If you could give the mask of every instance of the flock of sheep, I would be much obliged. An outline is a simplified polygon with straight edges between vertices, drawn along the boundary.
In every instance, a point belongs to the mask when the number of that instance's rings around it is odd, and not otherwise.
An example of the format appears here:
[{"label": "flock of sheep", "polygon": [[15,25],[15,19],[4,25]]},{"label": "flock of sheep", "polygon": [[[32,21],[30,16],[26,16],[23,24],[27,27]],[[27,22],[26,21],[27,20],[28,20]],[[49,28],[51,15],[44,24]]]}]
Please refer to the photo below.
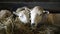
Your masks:
[{"label": "flock of sheep", "polygon": [[58,33],[59,34],[60,30],[59,31],[60,25],[60,18],[59,20],[60,14],[52,14],[48,12],[50,11],[45,11],[42,7],[38,6],[34,6],[36,7],[29,9],[31,8],[25,7],[19,8],[15,11],[12,11],[12,12],[8,10],[1,10],[0,13],[0,34],[54,34]]}]

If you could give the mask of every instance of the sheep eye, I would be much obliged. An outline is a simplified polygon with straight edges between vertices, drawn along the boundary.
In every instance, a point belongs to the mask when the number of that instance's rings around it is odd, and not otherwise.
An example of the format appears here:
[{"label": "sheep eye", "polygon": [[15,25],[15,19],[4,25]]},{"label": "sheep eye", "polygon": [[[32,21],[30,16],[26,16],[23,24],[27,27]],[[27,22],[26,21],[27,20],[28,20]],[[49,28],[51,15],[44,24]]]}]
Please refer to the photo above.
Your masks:
[{"label": "sheep eye", "polygon": [[20,17],[23,17],[23,15],[20,15]]}]

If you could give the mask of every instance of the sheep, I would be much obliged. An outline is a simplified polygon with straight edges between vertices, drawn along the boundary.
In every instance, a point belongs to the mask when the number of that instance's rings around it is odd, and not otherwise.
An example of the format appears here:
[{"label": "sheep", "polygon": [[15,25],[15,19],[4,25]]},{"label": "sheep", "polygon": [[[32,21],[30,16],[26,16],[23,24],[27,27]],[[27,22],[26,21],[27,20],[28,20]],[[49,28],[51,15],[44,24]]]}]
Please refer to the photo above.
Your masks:
[{"label": "sheep", "polygon": [[39,27],[37,26],[43,24],[48,25],[52,25],[60,27],[59,23],[60,25],[60,18],[59,20],[60,14],[53,14],[48,12],[50,11],[45,11],[42,7],[38,6],[36,6],[30,11],[31,15],[31,26],[34,27]]},{"label": "sheep", "polygon": [[[12,34],[12,31],[9,31],[12,29],[11,26],[13,22],[12,16],[13,17],[12,13],[8,10],[1,10],[0,13],[0,20],[1,26],[3,24],[2,28],[6,29],[4,31],[6,32],[3,34],[7,33],[5,34]],[[2,33],[3,33],[3,32],[2,31]]]},{"label": "sheep", "polygon": [[[28,8],[26,7],[19,8],[16,10],[16,12],[13,12],[13,14],[15,14],[17,16],[18,16],[14,23],[15,23],[15,28],[17,26],[17,29],[19,29],[18,31],[23,31],[24,33],[25,34],[25,32],[24,31],[26,31],[26,33],[31,34],[34,32],[30,31],[30,27],[29,27],[30,26],[30,21],[29,20],[31,19],[29,18],[29,11],[31,10]],[[16,34],[18,33],[16,32]],[[23,30],[25,30],[23,31]],[[20,32],[21,33],[21,32]],[[29,33],[28,32],[29,32]]]},{"label": "sheep", "polygon": [[13,13],[18,16],[21,22],[25,24],[28,23],[29,23],[30,18],[29,17],[29,8],[25,7],[21,7],[23,8],[18,8],[15,13],[14,11]]},{"label": "sheep", "polygon": [[36,6],[30,11],[31,15],[31,26],[37,26],[38,23],[42,21],[43,15],[45,12],[48,14],[50,13],[48,11],[44,11],[42,7]]}]

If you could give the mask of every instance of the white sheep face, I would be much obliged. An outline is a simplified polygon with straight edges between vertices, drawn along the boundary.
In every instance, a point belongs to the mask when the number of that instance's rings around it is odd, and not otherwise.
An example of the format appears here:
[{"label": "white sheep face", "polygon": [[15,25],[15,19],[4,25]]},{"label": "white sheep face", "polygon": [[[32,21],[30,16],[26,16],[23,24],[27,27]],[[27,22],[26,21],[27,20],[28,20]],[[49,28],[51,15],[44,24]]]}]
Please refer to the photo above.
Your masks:
[{"label": "white sheep face", "polygon": [[[29,23],[29,11],[25,9],[23,10],[22,11],[19,7],[16,12],[13,12],[14,14],[18,16],[21,22],[25,24],[28,23]],[[20,9],[20,10],[19,11],[19,9]]]},{"label": "white sheep face", "polygon": [[38,9],[40,9],[40,7],[34,7],[31,11],[31,25],[35,26],[42,20],[42,16],[41,15],[43,11]]},{"label": "white sheep face", "polygon": [[19,11],[19,15],[18,13],[20,21],[24,23],[28,23],[29,21],[29,17],[28,13],[24,10],[20,12]]}]

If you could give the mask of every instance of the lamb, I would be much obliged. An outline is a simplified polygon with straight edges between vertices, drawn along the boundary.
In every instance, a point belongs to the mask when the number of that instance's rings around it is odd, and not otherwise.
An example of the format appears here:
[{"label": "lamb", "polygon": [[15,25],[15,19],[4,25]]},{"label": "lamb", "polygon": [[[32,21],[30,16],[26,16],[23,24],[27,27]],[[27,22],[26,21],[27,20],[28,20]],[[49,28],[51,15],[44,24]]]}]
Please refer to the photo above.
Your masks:
[{"label": "lamb", "polygon": [[12,12],[16,15],[17,15],[21,22],[25,24],[28,23],[29,23],[30,18],[29,17],[29,8],[25,7],[21,7],[23,8],[19,8],[15,11],[17,12]]},{"label": "lamb", "polygon": [[31,10],[30,14],[31,12],[31,25],[36,26],[37,24],[38,23],[42,21],[43,15],[42,17],[43,13],[47,12],[48,14],[49,12],[43,10],[43,8],[38,6],[36,6]]},{"label": "lamb", "polygon": [[36,6],[31,10],[30,14],[31,12],[31,26],[36,26],[43,23],[47,25],[51,25],[58,26],[60,27],[59,22],[60,24],[60,18],[59,20],[60,14],[52,14],[48,12],[50,11],[45,11],[42,7],[38,6]]}]

